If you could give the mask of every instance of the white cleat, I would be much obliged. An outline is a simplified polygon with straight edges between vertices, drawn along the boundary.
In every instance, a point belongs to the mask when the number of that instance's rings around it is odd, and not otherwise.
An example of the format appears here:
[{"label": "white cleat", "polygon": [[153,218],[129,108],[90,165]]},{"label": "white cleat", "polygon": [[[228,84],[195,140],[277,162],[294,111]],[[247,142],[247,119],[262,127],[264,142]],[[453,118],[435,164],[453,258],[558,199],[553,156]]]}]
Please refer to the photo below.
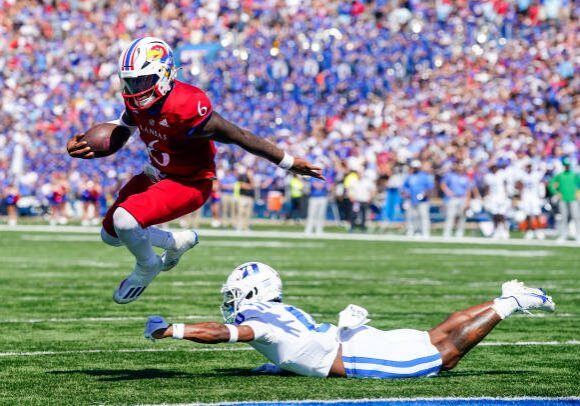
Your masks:
[{"label": "white cleat", "polygon": [[183,230],[185,231],[174,232],[173,236],[175,240],[176,248],[174,249],[168,249],[164,251],[161,257],[163,264],[162,271],[166,272],[175,267],[184,253],[199,243],[198,234],[192,230]]},{"label": "white cleat", "polygon": [[125,304],[137,300],[155,277],[161,272],[162,264],[160,257],[157,256],[158,263],[152,268],[146,269],[137,264],[135,265],[135,269],[127,278],[122,281],[113,294],[113,300],[119,304]]},{"label": "white cleat", "polygon": [[531,288],[524,285],[523,283],[516,280],[512,280],[502,284],[502,298],[512,298],[517,302],[518,310],[524,313],[531,314],[529,310],[534,309],[552,312],[555,310],[555,303],[551,296],[547,295],[543,289],[539,288]]}]

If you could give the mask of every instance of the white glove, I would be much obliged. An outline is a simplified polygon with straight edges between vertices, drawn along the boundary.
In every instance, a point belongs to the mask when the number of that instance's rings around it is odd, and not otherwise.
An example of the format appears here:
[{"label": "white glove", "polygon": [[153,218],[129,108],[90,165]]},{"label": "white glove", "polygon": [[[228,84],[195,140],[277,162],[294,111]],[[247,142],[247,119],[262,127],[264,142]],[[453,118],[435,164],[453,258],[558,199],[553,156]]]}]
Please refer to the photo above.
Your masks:
[{"label": "white glove", "polygon": [[339,342],[342,342],[341,338],[341,334],[344,330],[349,329],[354,329],[366,324],[371,320],[367,318],[368,314],[368,311],[362,307],[353,304],[349,304],[344,310],[339,313],[339,318],[337,336]]},{"label": "white glove", "polygon": [[160,171],[148,162],[147,161],[144,165],[143,171],[149,178],[153,183],[156,183],[163,179],[163,178]]}]

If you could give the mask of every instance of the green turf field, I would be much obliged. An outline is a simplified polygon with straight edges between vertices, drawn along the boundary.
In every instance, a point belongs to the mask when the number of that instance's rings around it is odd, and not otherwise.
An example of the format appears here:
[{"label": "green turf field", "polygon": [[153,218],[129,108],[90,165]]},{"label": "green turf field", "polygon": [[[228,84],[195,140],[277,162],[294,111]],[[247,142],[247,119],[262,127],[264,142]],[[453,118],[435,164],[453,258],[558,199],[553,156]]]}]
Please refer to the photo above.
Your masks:
[{"label": "green turf field", "polygon": [[[382,398],[388,397],[473,396],[580,396],[580,249],[560,247],[521,247],[388,242],[253,239],[224,237],[206,238],[170,273],[160,275],[137,302],[119,306],[110,299],[114,288],[133,266],[128,251],[104,246],[95,234],[62,234],[35,232],[0,232],[0,404],[122,404],[208,402],[247,400]],[[204,346],[169,339],[153,343],[142,339],[142,328],[147,315],[160,314],[173,321],[219,320],[219,288],[233,266],[251,259],[266,262],[279,270],[285,283],[285,300],[314,314],[318,322],[336,322],[338,312],[351,302],[368,308],[373,326],[386,329],[406,327],[426,329],[441,321],[448,313],[497,296],[501,282],[514,277],[549,290],[558,305],[557,313],[535,318],[517,315],[499,325],[486,341],[502,345],[477,347],[454,371],[432,378],[383,381],[264,376],[253,376],[247,371],[265,361],[257,352],[245,351],[245,344]],[[533,345],[507,345],[533,341]]]}]

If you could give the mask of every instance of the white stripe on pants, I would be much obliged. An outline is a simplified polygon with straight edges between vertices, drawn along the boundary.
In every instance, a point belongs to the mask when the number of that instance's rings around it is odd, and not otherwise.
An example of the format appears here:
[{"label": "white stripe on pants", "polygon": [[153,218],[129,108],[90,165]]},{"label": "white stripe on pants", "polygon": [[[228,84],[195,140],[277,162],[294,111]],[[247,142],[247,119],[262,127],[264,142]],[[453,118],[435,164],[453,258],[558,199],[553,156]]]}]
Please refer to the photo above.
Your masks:
[{"label": "white stripe on pants", "polygon": [[323,233],[323,229],[326,217],[327,205],[328,201],[327,197],[321,196],[323,197],[310,197],[308,201],[308,211],[306,225],[305,229],[305,233],[312,233],[315,229],[317,234]]}]

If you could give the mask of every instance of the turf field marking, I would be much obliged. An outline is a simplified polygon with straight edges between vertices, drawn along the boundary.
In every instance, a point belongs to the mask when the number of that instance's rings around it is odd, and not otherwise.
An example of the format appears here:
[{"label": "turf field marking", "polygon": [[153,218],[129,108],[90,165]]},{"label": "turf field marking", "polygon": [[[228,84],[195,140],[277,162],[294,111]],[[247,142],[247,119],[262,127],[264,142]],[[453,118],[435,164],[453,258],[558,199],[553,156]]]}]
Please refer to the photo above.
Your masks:
[{"label": "turf field marking", "polygon": [[[214,403],[162,404],[166,406],[187,406],[192,405],[207,406],[214,405],[227,406],[234,405],[289,406],[298,404],[303,406],[334,405],[346,406],[355,404],[363,406],[366,405],[407,404],[416,406],[427,405],[431,406],[436,405],[440,406],[452,404],[481,404],[512,405],[516,404],[528,406],[535,405],[551,404],[556,405],[568,405],[577,404],[580,398],[576,396],[564,397],[544,397],[523,396],[519,397],[435,397],[429,398],[425,397],[407,398],[376,398],[324,400],[296,400],[274,401],[249,401],[227,402]],[[157,406],[153,404],[143,406]]]},{"label": "turf field marking", "polygon": [[[52,355],[67,355],[82,354],[105,353],[133,353],[178,352],[209,352],[250,351],[254,349],[250,347],[218,347],[216,348],[192,348],[188,349],[184,348],[140,348],[118,349],[99,349],[77,350],[55,351],[11,352],[0,352],[0,357],[28,357]],[[534,341],[504,342],[484,342],[477,345],[479,346],[575,346],[580,345],[580,340],[570,340],[568,341],[544,341],[546,342]]]},{"label": "turf field marking", "polygon": [[229,348],[220,347],[216,348],[188,348],[152,348],[120,349],[100,349],[78,350],[56,351],[45,351],[23,352],[0,352],[0,357],[29,357],[40,356],[63,355],[91,354],[110,353],[148,353],[171,352],[213,352],[220,351],[224,352],[247,351],[254,350],[250,347],[233,347]]},{"label": "turf field marking", "polygon": [[[332,240],[357,241],[375,241],[408,242],[415,244],[443,243],[448,244],[502,245],[517,246],[565,247],[578,248],[578,243],[573,241],[559,242],[548,240],[534,240],[514,239],[498,241],[481,237],[467,237],[455,239],[451,239],[440,237],[432,237],[427,240],[417,240],[416,238],[390,234],[358,234],[326,233],[322,235],[310,236],[301,232],[281,231],[254,231],[240,232],[224,230],[201,229],[199,235],[211,237],[224,237],[240,239],[251,238],[280,239],[291,239],[325,241]],[[21,232],[34,232],[88,234],[98,235],[101,227],[95,226],[57,226],[35,225],[23,225],[15,226],[0,225],[0,231]]]},{"label": "turf field marking", "polygon": [[[105,322],[128,321],[145,321],[147,317],[139,316],[126,316],[118,317],[112,316],[110,317],[91,317],[69,318],[24,319],[14,319],[0,320],[0,324],[6,323],[23,324],[50,323],[61,323],[84,322]],[[189,320],[207,319],[212,317],[212,315],[205,316],[201,315],[190,315],[188,316],[171,316],[170,319]]]},{"label": "turf field marking", "polygon": [[540,250],[518,251],[519,250],[491,249],[463,248],[454,249],[436,248],[418,248],[406,250],[411,254],[430,255],[434,254],[439,255],[455,255],[490,256],[513,257],[543,257],[550,256],[554,254],[552,251]]},{"label": "turf field marking", "polygon": [[[229,247],[242,248],[254,248],[258,247],[277,248],[322,248],[327,245],[323,243],[309,242],[304,243],[298,242],[266,241],[243,241],[221,240],[203,240],[202,242],[203,246]],[[60,235],[56,236],[46,235],[37,235],[23,234],[20,239],[24,241],[49,242],[101,242],[101,238],[98,236],[86,235]]]}]

